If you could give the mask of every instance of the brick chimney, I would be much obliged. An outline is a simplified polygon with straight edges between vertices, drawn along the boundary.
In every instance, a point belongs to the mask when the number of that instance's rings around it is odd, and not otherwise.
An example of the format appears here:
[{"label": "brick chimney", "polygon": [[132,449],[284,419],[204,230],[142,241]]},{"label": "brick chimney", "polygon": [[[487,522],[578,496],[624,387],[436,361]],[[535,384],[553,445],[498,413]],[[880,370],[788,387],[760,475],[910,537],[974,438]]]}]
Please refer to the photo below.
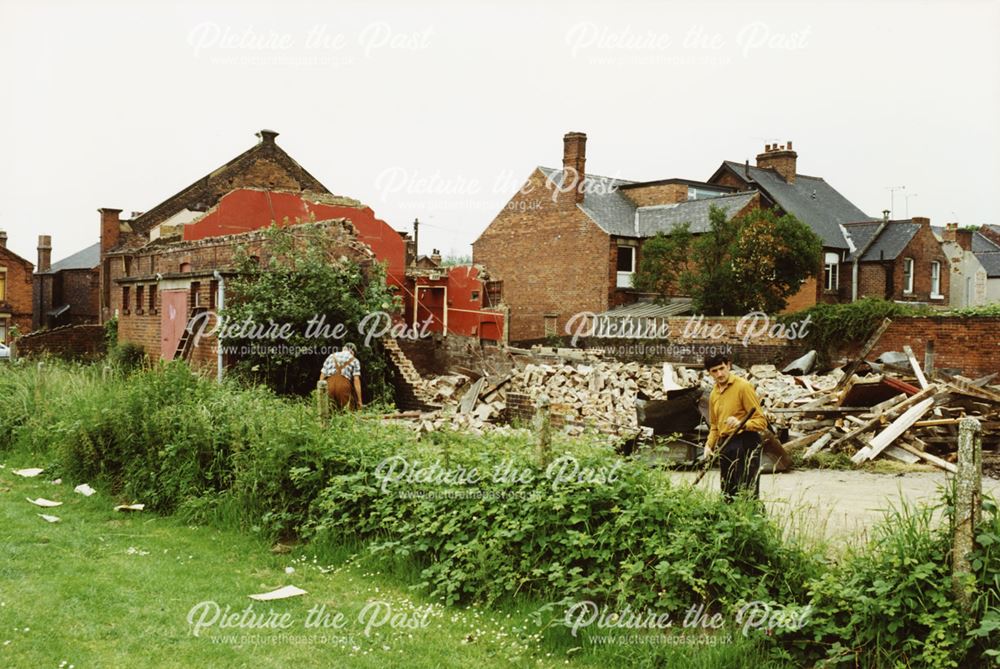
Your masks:
[{"label": "brick chimney", "polygon": [[943,236],[943,241],[956,243],[961,248],[965,251],[971,252],[972,248],[972,240],[974,231],[967,229],[959,229],[958,223],[946,223],[945,230]]},{"label": "brick chimney", "polygon": [[586,145],[587,135],[581,132],[569,132],[564,135],[563,174],[563,181],[562,188],[564,192],[573,192],[573,203],[583,202],[584,194],[582,187],[582,181],[585,175]]},{"label": "brick chimney", "polygon": [[37,256],[37,262],[36,271],[40,273],[48,271],[51,266],[51,237],[48,235],[39,235],[38,239]]},{"label": "brick chimney", "polygon": [[763,153],[756,155],[756,167],[766,169],[774,169],[790,184],[795,184],[797,155],[792,146],[792,142],[788,140],[787,145],[767,144]]},{"label": "brick chimney", "polygon": [[0,229],[0,248],[6,248],[7,242],[8,237],[6,231]]},{"label": "brick chimney", "polygon": [[101,215],[101,252],[102,256],[111,249],[118,245],[120,237],[120,224],[119,215],[122,210],[110,208],[102,208],[98,210]]}]

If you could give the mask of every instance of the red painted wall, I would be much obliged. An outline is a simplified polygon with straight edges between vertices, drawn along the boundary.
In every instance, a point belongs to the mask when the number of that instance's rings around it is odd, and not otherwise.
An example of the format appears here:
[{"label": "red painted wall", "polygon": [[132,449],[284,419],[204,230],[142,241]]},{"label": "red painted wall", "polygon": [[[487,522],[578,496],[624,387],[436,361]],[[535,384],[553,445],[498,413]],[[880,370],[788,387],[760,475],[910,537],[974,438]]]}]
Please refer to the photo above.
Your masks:
[{"label": "red painted wall", "polygon": [[244,189],[238,189],[227,194],[200,220],[183,226],[183,240],[188,241],[240,233],[267,227],[275,220],[280,226],[287,217],[289,223],[314,219],[318,221],[340,218],[349,219],[358,230],[359,239],[371,247],[379,261],[388,262],[388,284],[400,286],[405,285],[405,244],[400,235],[381,219],[376,218],[372,209],[365,207],[337,206],[311,201],[298,193]]},{"label": "red painted wall", "polygon": [[458,266],[449,268],[446,276],[436,280],[421,277],[416,280],[417,286],[434,286],[434,289],[423,288],[419,289],[419,296],[417,316],[418,325],[431,314],[432,322],[428,330],[434,332],[443,332],[444,328],[443,316],[444,292],[440,287],[447,287],[448,333],[458,335],[498,341],[502,339],[503,327],[503,314],[496,312],[482,310],[485,296],[483,281],[479,277],[479,269],[474,266]]}]

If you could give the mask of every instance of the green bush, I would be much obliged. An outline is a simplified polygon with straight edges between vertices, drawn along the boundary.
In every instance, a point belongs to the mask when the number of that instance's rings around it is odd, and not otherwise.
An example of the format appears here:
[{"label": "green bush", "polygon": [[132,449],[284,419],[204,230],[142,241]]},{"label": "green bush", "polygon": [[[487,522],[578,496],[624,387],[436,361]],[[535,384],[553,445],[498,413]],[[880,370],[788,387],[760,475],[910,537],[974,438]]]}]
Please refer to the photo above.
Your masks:
[{"label": "green bush", "polygon": [[[811,614],[802,630],[777,630],[773,639],[776,657],[818,667],[863,666],[872,668],[919,667],[937,668],[977,666],[978,658],[996,657],[1000,634],[1000,520],[995,503],[989,500],[984,505],[984,519],[978,530],[972,562],[974,570],[975,618],[971,621],[959,608],[952,591],[949,525],[934,522],[935,507],[904,508],[890,512],[875,531],[871,543],[848,554],[846,559],[808,584]],[[943,505],[951,520],[953,509],[946,499]]]}]

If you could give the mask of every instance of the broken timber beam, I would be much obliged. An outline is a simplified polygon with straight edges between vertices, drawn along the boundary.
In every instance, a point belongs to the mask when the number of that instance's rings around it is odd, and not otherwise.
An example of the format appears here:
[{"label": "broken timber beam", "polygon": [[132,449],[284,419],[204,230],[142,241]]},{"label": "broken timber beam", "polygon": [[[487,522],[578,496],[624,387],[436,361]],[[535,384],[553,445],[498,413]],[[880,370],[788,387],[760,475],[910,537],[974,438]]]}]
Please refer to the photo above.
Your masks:
[{"label": "broken timber beam", "polygon": [[920,450],[905,442],[900,444],[901,448],[926,461],[927,462],[952,473],[957,473],[957,466],[949,462],[938,457]]},{"label": "broken timber beam", "polygon": [[839,392],[854,375],[858,367],[864,359],[872,350],[891,323],[891,319],[885,318],[882,323],[871,337],[867,341],[855,359],[851,361],[846,370],[844,375],[838,383],[834,390]]},{"label": "broken timber beam", "polygon": [[903,347],[903,352],[907,355],[909,362],[916,376],[918,383],[922,389],[926,389],[929,384],[916,358],[912,349],[908,344]]},{"label": "broken timber beam", "polygon": [[916,405],[911,407],[901,416],[895,420],[887,427],[870,441],[868,446],[858,451],[852,458],[852,462],[858,465],[861,461],[874,459],[888,446],[908,429],[933,406],[934,402],[933,398],[928,398]]},{"label": "broken timber beam", "polygon": [[899,412],[919,402],[932,396],[936,387],[931,385],[931,387],[907,398],[905,395],[900,395],[895,398],[893,406],[886,406],[886,403],[882,403],[883,413],[876,416],[830,444],[830,448],[834,449],[844,442],[855,438],[868,431],[881,422],[883,417],[889,418]]}]

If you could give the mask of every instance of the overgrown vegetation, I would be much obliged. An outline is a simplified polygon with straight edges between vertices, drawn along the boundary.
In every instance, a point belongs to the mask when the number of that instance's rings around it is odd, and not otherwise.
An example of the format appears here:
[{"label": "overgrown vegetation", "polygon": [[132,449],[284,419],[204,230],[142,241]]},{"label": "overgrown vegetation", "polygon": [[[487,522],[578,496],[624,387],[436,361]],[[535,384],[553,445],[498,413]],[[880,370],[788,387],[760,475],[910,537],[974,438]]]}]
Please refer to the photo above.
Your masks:
[{"label": "overgrown vegetation", "polygon": [[817,304],[804,310],[779,316],[778,321],[787,324],[801,322],[808,317],[809,325],[803,338],[808,347],[817,350],[822,365],[833,359],[840,348],[865,341],[874,333],[884,319],[911,316],[931,315],[936,313],[928,307],[913,306],[875,298],[865,298],[852,303],[832,304]]},{"label": "overgrown vegetation", "polygon": [[[754,635],[782,663],[800,666],[964,667],[989,657],[1000,623],[1000,526],[994,506],[987,507],[974,558],[976,603],[973,619],[959,616],[950,589],[947,531],[932,528],[929,511],[899,514],[878,531],[874,542],[832,565],[789,540],[765,517],[746,505],[723,505],[712,495],[670,482],[655,470],[620,458],[610,448],[583,440],[560,442],[544,457],[529,432],[479,438],[440,432],[423,439],[360,415],[339,415],[323,426],[305,401],[279,397],[267,390],[204,381],[179,362],[102,379],[100,368],[59,364],[18,367],[0,378],[0,452],[14,453],[70,481],[89,481],[122,501],[140,501],[163,513],[175,512],[189,521],[241,527],[267,540],[297,535],[316,545],[364,545],[368,560],[403,566],[425,595],[447,602],[485,602],[495,608],[521,597],[549,601],[555,618],[568,601],[588,599],[619,607],[678,614],[703,601],[714,611],[731,611],[743,601],[762,600],[799,615],[811,606],[802,630],[771,629],[772,636]],[[441,482],[441,472],[472,472],[480,472],[476,483]]]},{"label": "overgrown vegetation", "polygon": [[273,226],[265,232],[270,256],[264,265],[241,248],[237,255],[238,275],[227,283],[227,301],[221,314],[225,328],[233,327],[232,336],[224,337],[223,344],[239,353],[234,373],[253,382],[264,383],[282,393],[305,394],[315,387],[323,360],[347,341],[355,342],[362,369],[363,392],[367,399],[391,399],[391,383],[380,339],[374,338],[365,346],[366,335],[380,324],[370,322],[363,333],[359,326],[368,314],[384,313],[386,321],[398,308],[398,301],[387,288],[384,266],[374,263],[364,267],[347,258],[321,225]]},{"label": "overgrown vegetation", "polygon": [[789,297],[799,290],[802,280],[814,274],[820,263],[823,243],[810,228],[788,213],[779,217],[772,209],[755,209],[728,220],[724,210],[713,206],[710,210],[710,229],[696,236],[691,234],[688,226],[681,226],[669,236],[660,234],[644,243],[642,258],[633,280],[634,286],[640,290],[666,296],[673,294],[690,295],[696,312],[712,315],[726,314],[735,315],[758,310],[773,313],[782,311]]}]

